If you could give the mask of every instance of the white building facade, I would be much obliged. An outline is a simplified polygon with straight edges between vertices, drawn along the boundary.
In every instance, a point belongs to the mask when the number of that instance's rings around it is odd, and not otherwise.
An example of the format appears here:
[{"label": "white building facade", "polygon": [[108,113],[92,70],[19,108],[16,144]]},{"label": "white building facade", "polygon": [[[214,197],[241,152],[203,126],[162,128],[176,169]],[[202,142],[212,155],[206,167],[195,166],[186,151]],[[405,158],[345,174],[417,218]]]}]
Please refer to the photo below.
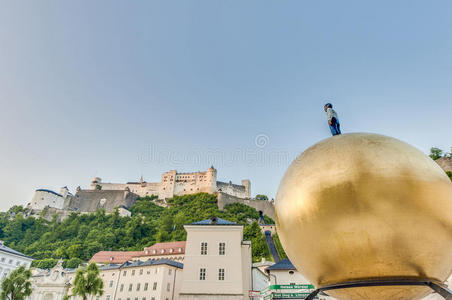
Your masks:
[{"label": "white building facade", "polygon": [[182,285],[180,295],[181,300],[199,300],[203,299],[208,300],[214,299],[237,300],[249,299],[248,295],[251,288],[251,242],[247,241],[243,241],[243,226],[238,224],[217,218],[214,218],[198,222],[184,226],[187,232],[187,238]]},{"label": "white building facade", "polygon": [[0,241],[0,280],[7,276],[14,270],[23,265],[29,268],[33,259],[30,257],[24,254],[5,246],[3,242],[4,241]]},{"label": "white building facade", "polygon": [[71,271],[67,270],[62,267],[62,261],[59,261],[57,265],[51,269],[45,270],[35,269],[31,280],[32,284],[32,289],[33,291],[28,300],[62,300],[68,291],[69,285],[75,274],[73,270]]}]

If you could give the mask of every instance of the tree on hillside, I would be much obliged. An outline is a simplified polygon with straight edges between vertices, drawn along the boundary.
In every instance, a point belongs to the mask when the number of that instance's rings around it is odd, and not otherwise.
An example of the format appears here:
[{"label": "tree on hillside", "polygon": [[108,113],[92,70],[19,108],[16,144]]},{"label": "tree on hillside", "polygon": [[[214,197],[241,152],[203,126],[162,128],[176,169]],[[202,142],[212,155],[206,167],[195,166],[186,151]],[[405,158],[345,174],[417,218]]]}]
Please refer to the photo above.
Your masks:
[{"label": "tree on hillside", "polygon": [[265,195],[261,194],[257,194],[255,198],[257,200],[263,200],[268,201],[268,197]]},{"label": "tree on hillside", "polygon": [[23,300],[30,296],[32,292],[30,279],[31,277],[31,271],[22,265],[18,268],[10,273],[8,277],[4,278],[1,284],[1,289],[0,300]]},{"label": "tree on hillside", "polygon": [[429,156],[434,160],[441,158],[443,154],[443,150],[440,149],[436,147],[432,147],[430,150],[430,154]]},{"label": "tree on hillside", "polygon": [[[90,263],[87,268],[83,267],[77,269],[72,290],[72,296],[80,296],[83,300],[87,300],[89,295],[93,296],[96,295],[103,296],[103,282],[100,276],[100,272],[98,268],[95,263]],[[70,299],[67,294],[64,299]]]},{"label": "tree on hillside", "polygon": [[446,173],[452,182],[452,172],[448,171],[446,171]]}]

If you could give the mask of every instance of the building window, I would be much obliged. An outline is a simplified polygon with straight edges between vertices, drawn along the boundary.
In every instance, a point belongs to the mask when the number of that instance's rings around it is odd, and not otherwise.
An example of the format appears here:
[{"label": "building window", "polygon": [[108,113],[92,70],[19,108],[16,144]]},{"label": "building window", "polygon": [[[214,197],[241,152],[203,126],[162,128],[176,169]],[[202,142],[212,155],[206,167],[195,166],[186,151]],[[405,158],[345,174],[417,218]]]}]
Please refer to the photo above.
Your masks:
[{"label": "building window", "polygon": [[200,271],[199,276],[200,280],[205,280],[206,278],[206,269],[204,268],[200,268]]},{"label": "building window", "polygon": [[128,271],[124,271],[123,274],[123,276],[126,276],[127,272]]},{"label": "building window", "polygon": [[224,268],[220,268],[218,274],[218,280],[223,281],[224,279],[225,274],[225,270]]},{"label": "building window", "polygon": [[225,255],[225,244],[224,242],[220,242],[219,245],[219,255]]},{"label": "building window", "polygon": [[207,255],[207,242],[202,242],[201,245],[201,255]]},{"label": "building window", "polygon": [[153,290],[156,290],[157,288],[157,282],[154,282],[153,285]]},{"label": "building window", "polygon": [[120,292],[122,292],[124,288],[124,284],[121,284],[120,288]]},{"label": "building window", "polygon": [[167,286],[167,290],[169,293],[170,289],[170,283],[168,283]]},{"label": "building window", "polygon": [[130,275],[134,276],[135,274],[135,270],[132,270],[132,274]]},{"label": "building window", "polygon": [[137,283],[136,291],[139,291],[141,286],[141,284],[139,283]]},{"label": "building window", "polygon": [[143,269],[140,269],[140,275],[144,274],[143,273]]},{"label": "building window", "polygon": [[144,291],[147,291],[148,289],[148,283],[145,283],[144,287]]},{"label": "building window", "polygon": [[168,274],[171,275],[172,273],[172,269],[169,269]]},{"label": "building window", "polygon": [[110,295],[107,295],[106,298],[106,300],[110,300]]},{"label": "building window", "polygon": [[100,296],[96,296],[96,300],[99,300]]},{"label": "building window", "polygon": [[113,281],[110,281],[109,286],[110,288],[113,287]]},{"label": "building window", "polygon": [[151,297],[151,300],[155,300],[155,297]]},{"label": "building window", "polygon": [[129,284],[129,286],[128,291],[132,291],[133,284]]}]

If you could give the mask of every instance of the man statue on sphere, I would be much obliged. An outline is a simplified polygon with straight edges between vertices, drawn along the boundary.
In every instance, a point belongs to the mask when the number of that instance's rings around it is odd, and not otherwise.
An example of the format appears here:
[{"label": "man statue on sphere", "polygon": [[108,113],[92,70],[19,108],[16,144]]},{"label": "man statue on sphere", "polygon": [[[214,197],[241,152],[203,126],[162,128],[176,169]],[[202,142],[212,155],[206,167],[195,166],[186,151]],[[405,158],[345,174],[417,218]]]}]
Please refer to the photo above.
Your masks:
[{"label": "man statue on sphere", "polygon": [[330,103],[328,103],[324,105],[324,109],[327,114],[329,127],[333,136],[341,134],[340,125],[337,113],[336,112],[333,108],[333,105]]}]

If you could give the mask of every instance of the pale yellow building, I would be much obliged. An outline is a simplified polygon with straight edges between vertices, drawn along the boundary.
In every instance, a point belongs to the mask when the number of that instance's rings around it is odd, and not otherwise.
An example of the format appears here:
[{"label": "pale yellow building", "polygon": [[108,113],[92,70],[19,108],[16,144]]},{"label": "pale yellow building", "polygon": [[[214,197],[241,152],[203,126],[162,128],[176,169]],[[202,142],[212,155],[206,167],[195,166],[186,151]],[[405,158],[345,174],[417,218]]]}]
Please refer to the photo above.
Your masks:
[{"label": "pale yellow building", "polygon": [[236,300],[249,299],[248,295],[251,288],[251,242],[243,240],[243,226],[235,223],[218,218],[213,218],[183,226],[187,232],[187,240],[184,264],[184,268],[182,284],[180,292],[180,300],[209,299],[226,299]]},{"label": "pale yellow building", "polygon": [[[100,275],[103,281],[104,286],[103,288],[104,292],[102,296],[99,295],[92,298],[94,300],[179,300],[179,292],[181,285],[183,265],[180,263],[166,259],[152,260],[151,259],[145,262],[139,261],[127,262],[123,264],[109,264],[100,267]],[[81,300],[81,297],[71,296],[70,300]],[[71,290],[68,294],[71,295]]]}]

